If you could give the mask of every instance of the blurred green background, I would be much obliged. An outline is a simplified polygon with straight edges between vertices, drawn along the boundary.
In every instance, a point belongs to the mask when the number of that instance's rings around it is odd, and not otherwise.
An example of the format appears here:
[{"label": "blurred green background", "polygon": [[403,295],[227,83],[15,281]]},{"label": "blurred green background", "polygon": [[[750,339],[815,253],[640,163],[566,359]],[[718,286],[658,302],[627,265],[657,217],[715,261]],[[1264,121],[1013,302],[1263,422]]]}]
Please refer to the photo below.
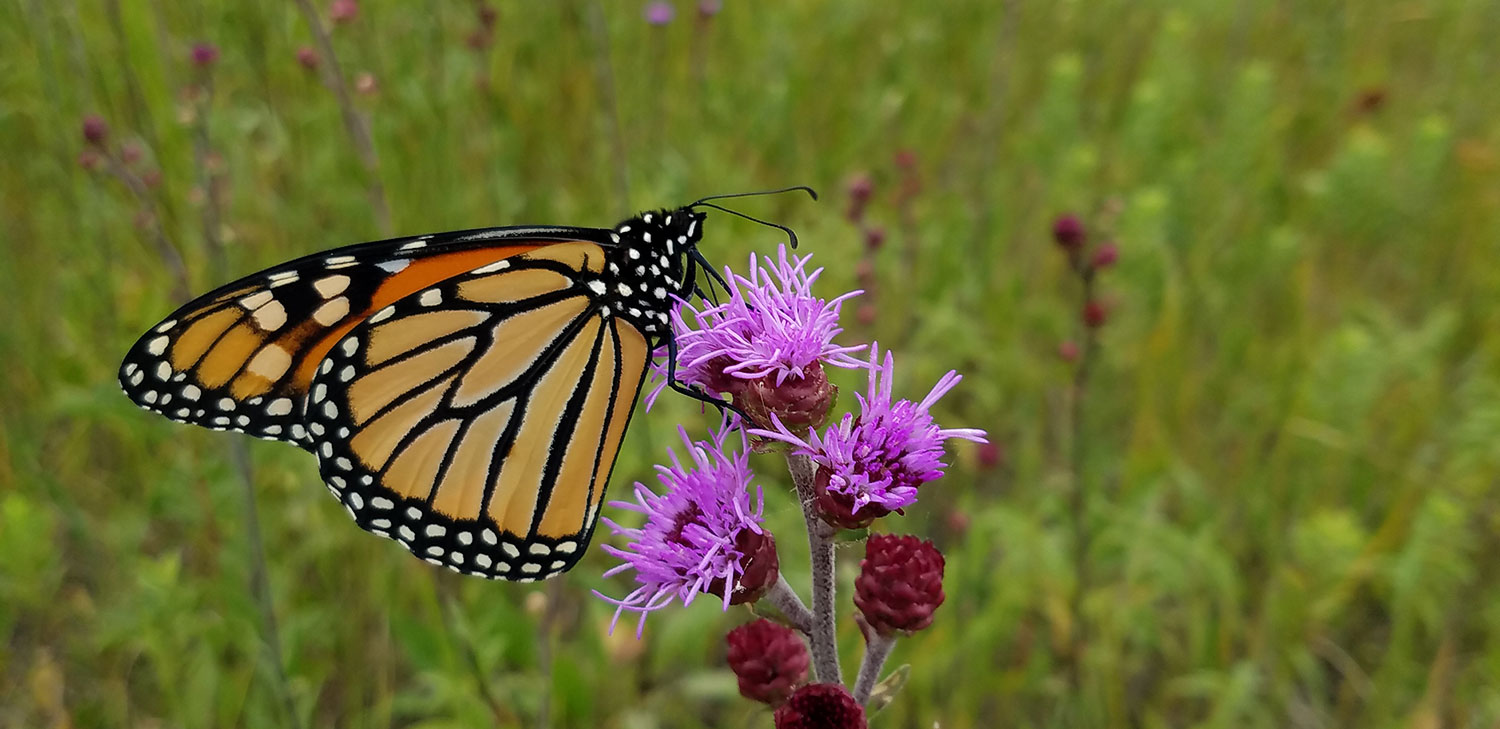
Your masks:
[{"label": "blurred green background", "polygon": [[[353,109],[367,121],[378,166],[369,168],[322,73],[331,67],[298,3],[13,0],[0,4],[0,352],[0,727],[768,727],[770,714],[740,698],[723,660],[723,633],[750,614],[702,603],[653,615],[640,643],[628,628],[607,635],[611,609],[589,591],[628,592],[597,548],[565,579],[525,586],[448,576],[353,527],[299,450],[255,441],[248,449],[277,629],[274,654],[266,649],[235,437],[178,426],[132,408],[113,383],[118,359],[136,336],[179,303],[167,252],[180,251],[193,291],[303,253],[385,235],[526,222],[607,226],[634,210],[682,204],[703,195],[807,183],[825,192],[821,204],[786,195],[738,206],[793,226],[825,272],[821,294],[872,288],[846,315],[847,341],[881,340],[902,358],[898,393],[918,397],[950,367],[967,378],[939,408],[941,423],[988,428],[1000,448],[954,447],[951,473],[887,529],[930,535],[948,555],[947,599],[932,628],[899,644],[890,665],[912,664],[908,687],[874,722],[877,727],[1500,727],[1500,408],[1500,3],[1457,0],[1270,2],[1184,0],[725,3],[715,15],[679,0],[670,23],[649,24],[643,2],[495,0],[488,32],[476,3],[363,0],[351,19],[317,0]],[[1097,280],[1108,310],[1076,408],[1065,342],[1083,343],[1080,284],[1048,235],[1053,216],[1071,210],[1120,247],[1120,261]],[[635,421],[613,480],[617,497],[664,455],[678,422],[706,423],[688,404],[672,401]],[[775,456],[756,456],[788,576],[807,584],[801,520]],[[706,254],[742,270],[748,251],[774,252],[776,232],[721,215],[709,221]],[[861,651],[846,590],[861,551],[842,558],[844,669],[851,674]],[[860,226],[847,219],[849,181],[867,174],[874,193]],[[102,151],[85,144],[80,125],[92,113],[110,125]],[[1078,525],[1090,576],[1076,602]],[[879,251],[867,251],[861,225],[889,232]],[[192,62],[200,41],[220,51],[209,67]]]}]

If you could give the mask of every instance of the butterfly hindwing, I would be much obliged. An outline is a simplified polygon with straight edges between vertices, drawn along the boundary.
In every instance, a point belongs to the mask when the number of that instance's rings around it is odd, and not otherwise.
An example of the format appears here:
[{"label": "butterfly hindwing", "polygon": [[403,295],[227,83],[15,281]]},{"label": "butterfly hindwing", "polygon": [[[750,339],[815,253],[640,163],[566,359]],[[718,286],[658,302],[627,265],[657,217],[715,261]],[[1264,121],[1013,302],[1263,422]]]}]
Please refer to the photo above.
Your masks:
[{"label": "butterfly hindwing", "polygon": [[190,302],[142,336],[126,355],[118,375],[122,388],[137,405],[178,421],[221,430],[231,430],[308,447],[307,435],[301,417],[313,371],[339,337],[380,308],[446,278],[579,234],[578,228],[500,228],[404,238],[345,247],[286,263],[236,281]]},{"label": "butterfly hindwing", "polygon": [[459,571],[502,579],[539,579],[569,569],[582,554],[592,534],[607,481],[646,370],[651,345],[635,325],[610,314],[608,291],[599,285],[606,254],[597,243],[575,242],[556,244],[489,264],[412,294],[376,312],[335,342],[313,376],[304,420],[325,482],[364,529],[397,540],[419,557]]}]

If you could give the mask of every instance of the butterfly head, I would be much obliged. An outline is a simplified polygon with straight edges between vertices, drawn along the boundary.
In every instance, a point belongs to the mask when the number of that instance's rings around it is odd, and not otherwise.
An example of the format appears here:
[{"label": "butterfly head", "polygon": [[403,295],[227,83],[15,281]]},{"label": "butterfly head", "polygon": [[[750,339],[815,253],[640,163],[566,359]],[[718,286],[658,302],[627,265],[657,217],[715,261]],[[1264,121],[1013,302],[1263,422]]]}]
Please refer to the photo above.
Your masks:
[{"label": "butterfly head", "polygon": [[705,213],[685,207],[680,209],[649,211],[620,223],[610,233],[608,290],[615,299],[619,315],[630,320],[649,335],[662,336],[669,332],[668,322],[670,311],[677,298],[689,299],[697,289],[696,279],[699,266],[705,264],[702,255],[696,248],[701,239]]}]

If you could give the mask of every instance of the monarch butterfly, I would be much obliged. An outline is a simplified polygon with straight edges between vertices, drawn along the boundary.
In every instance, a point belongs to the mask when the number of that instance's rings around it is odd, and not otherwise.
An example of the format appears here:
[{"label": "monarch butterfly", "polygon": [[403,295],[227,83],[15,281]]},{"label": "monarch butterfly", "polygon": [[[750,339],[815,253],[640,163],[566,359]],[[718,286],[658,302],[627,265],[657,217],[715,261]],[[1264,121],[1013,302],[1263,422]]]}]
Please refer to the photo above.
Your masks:
[{"label": "monarch butterfly", "polygon": [[[696,282],[700,267],[720,280],[698,249],[706,207],[748,217],[709,202],[728,195],[708,197],[681,208],[642,213],[609,229],[547,226],[488,228],[393,239],[344,247],[296,259],[240,279],[189,302],[145,333],[128,352],[118,373],[121,386],[135,404],[176,421],[291,443],[316,454],[322,479],[360,527],[396,541],[427,562],[487,578],[530,581],[566,572],[581,558],[595,528],[605,489],[652,355],[660,345],[675,350],[668,314],[676,298],[705,294]],[[674,382],[673,388],[701,400],[726,405]]]}]

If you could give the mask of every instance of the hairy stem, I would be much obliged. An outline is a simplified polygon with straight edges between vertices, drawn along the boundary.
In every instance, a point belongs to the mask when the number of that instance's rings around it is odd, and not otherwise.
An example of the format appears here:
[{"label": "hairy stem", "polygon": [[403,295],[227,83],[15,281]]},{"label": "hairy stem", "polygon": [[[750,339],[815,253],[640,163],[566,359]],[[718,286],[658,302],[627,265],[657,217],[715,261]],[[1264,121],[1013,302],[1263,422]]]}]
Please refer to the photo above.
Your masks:
[{"label": "hairy stem", "polygon": [[813,628],[813,615],[787,581],[784,575],[780,575],[777,582],[768,592],[764,598],[772,604],[791,624],[795,628],[806,635],[810,635]]},{"label": "hairy stem", "polygon": [[835,557],[833,540],[834,530],[819,517],[816,511],[816,496],[814,485],[817,467],[807,456],[788,454],[786,460],[802,505],[808,530],[812,575],[812,629],[809,635],[811,641],[815,674],[819,682],[842,684],[836,638],[835,600]]},{"label": "hairy stem", "polygon": [[372,209],[381,234],[388,237],[394,234],[385,192],[379,174],[379,162],[367,121],[356,108],[345,77],[341,69],[329,35],[310,0],[296,0],[313,36],[322,62],[319,66],[323,83],[336,96],[346,129],[369,176],[369,195]]},{"label": "hairy stem", "polygon": [[866,650],[854,688],[854,699],[863,706],[868,700],[878,680],[884,665],[895,643],[895,636],[884,636],[871,629],[868,632],[869,637],[866,644]]}]

